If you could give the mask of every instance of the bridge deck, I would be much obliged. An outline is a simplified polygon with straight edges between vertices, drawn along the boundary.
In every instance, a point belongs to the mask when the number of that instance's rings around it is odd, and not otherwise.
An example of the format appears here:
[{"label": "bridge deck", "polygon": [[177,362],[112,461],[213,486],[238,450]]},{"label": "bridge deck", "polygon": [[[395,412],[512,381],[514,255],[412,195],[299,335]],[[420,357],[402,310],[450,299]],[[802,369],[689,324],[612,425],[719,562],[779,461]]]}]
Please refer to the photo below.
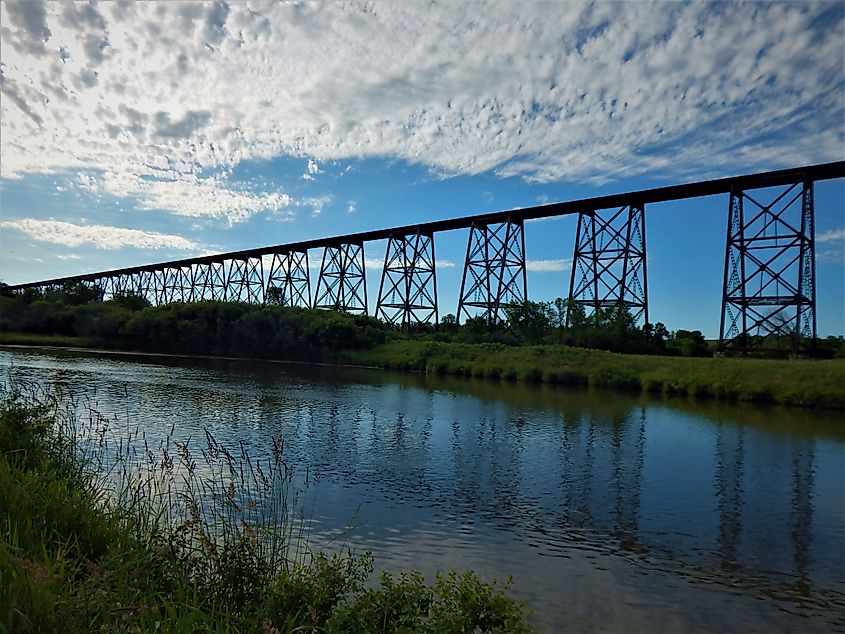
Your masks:
[{"label": "bridge deck", "polygon": [[845,177],[845,160],[808,166],[657,188],[523,208],[507,210],[356,233],[261,247],[245,250],[104,271],[8,286],[8,290],[16,290],[47,285],[88,280],[105,276],[123,275],[156,270],[255,257],[271,254],[387,239],[391,236],[420,232],[424,234],[469,228],[473,223],[495,223],[510,219],[515,221],[537,219],[611,208],[634,204],[646,204],[728,193],[733,190],[744,190],[789,184],[803,178],[813,181],[833,179]]}]

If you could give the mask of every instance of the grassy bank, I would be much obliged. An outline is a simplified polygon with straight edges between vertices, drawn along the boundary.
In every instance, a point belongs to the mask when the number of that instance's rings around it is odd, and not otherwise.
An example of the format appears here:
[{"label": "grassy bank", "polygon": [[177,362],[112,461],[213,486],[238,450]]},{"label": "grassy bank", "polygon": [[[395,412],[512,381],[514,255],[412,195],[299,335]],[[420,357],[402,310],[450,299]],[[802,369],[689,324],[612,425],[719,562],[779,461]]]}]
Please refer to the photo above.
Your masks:
[{"label": "grassy bank", "polygon": [[464,344],[404,339],[395,339],[366,350],[346,353],[342,358],[347,362],[393,369],[477,377],[495,380],[538,382],[553,384],[613,388],[658,394],[681,395],[736,401],[776,403],[796,406],[845,409],[845,360],[787,361],[729,358],[689,358],[618,354],[604,351],[549,345],[515,347],[496,344]]},{"label": "grassy bank", "polygon": [[[294,524],[289,471],[281,457],[281,445],[274,444],[273,459],[260,466],[207,436],[198,456],[178,442],[171,449],[140,446],[145,468],[127,464],[133,439],[108,447],[108,422],[91,412],[77,419],[54,398],[25,399],[8,394],[0,406],[0,631],[20,632],[159,631],[293,632],[394,632],[529,631],[519,604],[508,598],[499,584],[481,582],[473,573],[449,573],[428,586],[418,573],[406,573],[397,578],[385,575],[375,584],[366,585],[373,566],[371,556],[325,555],[300,549]],[[106,474],[103,456],[118,457]],[[84,429],[79,429],[79,420],[89,421]]]},{"label": "grassy bank", "polygon": [[54,347],[69,347],[90,348],[101,347],[103,343],[95,338],[64,335],[49,335],[13,332],[0,332],[0,345],[20,345]]}]

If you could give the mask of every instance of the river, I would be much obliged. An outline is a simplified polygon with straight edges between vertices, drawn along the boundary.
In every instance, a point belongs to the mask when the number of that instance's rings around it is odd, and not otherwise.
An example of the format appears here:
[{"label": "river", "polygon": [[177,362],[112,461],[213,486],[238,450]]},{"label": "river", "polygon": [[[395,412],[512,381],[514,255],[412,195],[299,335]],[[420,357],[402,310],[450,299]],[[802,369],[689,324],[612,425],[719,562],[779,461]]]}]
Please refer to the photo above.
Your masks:
[{"label": "river", "polygon": [[613,632],[814,632],[845,631],[845,423],[841,414],[687,401],[666,401],[615,393],[569,390],[310,365],[0,348],[0,380],[59,385],[87,398],[104,415],[141,424],[150,437],[174,430],[176,438],[200,437],[206,428],[226,445],[243,443],[252,456],[268,455],[271,436],[284,437],[286,458],[311,475],[305,503],[313,548],[372,550],[378,570],[414,568],[431,577],[437,569],[472,569],[484,577],[513,577],[512,593],[527,600],[534,624],[542,631]]}]

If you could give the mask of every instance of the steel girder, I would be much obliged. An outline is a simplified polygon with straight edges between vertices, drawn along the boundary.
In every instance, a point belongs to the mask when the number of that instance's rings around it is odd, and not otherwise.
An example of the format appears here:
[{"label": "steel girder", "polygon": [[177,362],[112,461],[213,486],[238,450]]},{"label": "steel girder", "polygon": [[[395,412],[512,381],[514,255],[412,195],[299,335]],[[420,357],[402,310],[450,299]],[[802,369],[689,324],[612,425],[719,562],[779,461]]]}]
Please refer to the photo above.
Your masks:
[{"label": "steel girder", "polygon": [[432,233],[422,234],[418,232],[406,235],[391,235],[388,239],[376,310],[376,317],[381,317],[387,322],[408,330],[414,325],[433,321],[436,325],[438,318],[434,242]]},{"label": "steel girder", "polygon": [[363,242],[356,243],[343,243],[326,246],[323,253],[321,267],[314,299],[314,308],[334,310],[350,313],[367,314],[367,301],[365,267]]},{"label": "steel girder", "polygon": [[307,250],[293,250],[284,252],[278,252],[273,254],[266,288],[265,299],[267,303],[290,307],[296,306],[310,308],[311,304],[310,276]]},{"label": "steel girder", "polygon": [[456,319],[475,317],[469,309],[481,309],[479,316],[490,326],[505,322],[504,308],[510,303],[522,303],[527,300],[527,284],[525,262],[524,227],[523,220],[509,218],[501,223],[471,223]]},{"label": "steel girder", "polygon": [[263,259],[261,256],[230,260],[229,272],[227,283],[227,293],[229,301],[243,301],[248,303],[259,304],[264,303]]},{"label": "steel girder", "polygon": [[[797,350],[801,339],[816,339],[816,307],[813,182],[804,177],[790,185],[776,188],[770,203],[759,202],[757,193],[753,196],[742,190],[732,190],[729,204],[719,349],[736,348],[746,352],[751,345],[751,336],[766,337],[770,335],[785,337],[790,341],[793,350]],[[773,194],[770,189],[761,191],[760,195]]]},{"label": "steel girder", "polygon": [[[630,204],[615,211],[609,210],[583,212],[579,214],[570,281],[569,300],[593,310],[615,307],[623,307],[629,311],[636,322],[648,323],[648,312],[645,219],[644,205]],[[567,326],[569,321],[569,311],[567,311]]]}]

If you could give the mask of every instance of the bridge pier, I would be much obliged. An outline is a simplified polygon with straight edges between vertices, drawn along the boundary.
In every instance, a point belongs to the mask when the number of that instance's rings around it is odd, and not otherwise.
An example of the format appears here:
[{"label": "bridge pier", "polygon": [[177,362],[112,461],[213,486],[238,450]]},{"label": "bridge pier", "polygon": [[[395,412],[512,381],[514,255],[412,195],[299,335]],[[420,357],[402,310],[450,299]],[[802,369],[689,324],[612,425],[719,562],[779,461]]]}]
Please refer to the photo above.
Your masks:
[{"label": "bridge pier", "polygon": [[112,297],[115,297],[124,294],[127,290],[129,280],[127,278],[128,276],[121,274],[112,276]]},{"label": "bridge pier", "polygon": [[292,250],[273,253],[264,300],[268,303],[289,307],[299,306],[307,308],[311,306],[310,276],[307,250]]},{"label": "bridge pier", "polygon": [[134,288],[136,294],[145,299],[151,304],[155,305],[154,297],[151,297],[152,271],[144,270],[135,274],[135,284]]},{"label": "bridge pier", "polygon": [[502,223],[487,223],[471,222],[465,264],[462,278],[457,315],[458,323],[463,317],[472,318],[471,308],[482,309],[481,317],[491,326],[501,323],[505,320],[504,307],[511,302],[521,303],[527,300],[527,285],[525,263],[524,228],[523,220],[509,217]]},{"label": "bridge pier", "polygon": [[797,351],[801,339],[816,339],[816,316],[813,182],[800,174],[796,182],[777,188],[775,196],[766,204],[757,199],[768,192],[751,195],[745,190],[736,188],[731,191],[729,204],[719,349],[735,348],[745,352],[752,346],[751,337],[781,336],[789,340],[793,351]]},{"label": "bridge pier", "polygon": [[218,261],[213,261],[205,265],[206,269],[202,277],[200,298],[204,300],[219,301],[226,301],[227,297],[227,279],[225,261],[222,260]]},{"label": "bridge pier", "polygon": [[102,301],[110,300],[114,295],[114,277],[110,275],[101,276],[97,281],[97,285],[101,290]]},{"label": "bridge pier", "polygon": [[164,290],[164,276],[165,272],[164,269],[154,269],[151,273],[151,290],[153,297],[153,302],[156,306],[165,303]]},{"label": "bridge pier", "polygon": [[388,239],[376,310],[376,317],[381,317],[387,322],[408,330],[414,325],[432,321],[438,323],[434,242],[432,233],[422,233],[418,232],[410,234],[390,235]]},{"label": "bridge pier", "polygon": [[233,258],[230,262],[229,271],[226,288],[229,301],[244,301],[248,303],[260,304],[264,303],[264,293],[263,262],[262,257]]},{"label": "bridge pier", "polygon": [[181,301],[181,290],[180,269],[171,267],[167,267],[162,272],[162,299],[161,303],[172,303],[177,301]]},{"label": "bridge pier", "polygon": [[351,243],[337,243],[327,244],[324,248],[320,272],[314,299],[314,308],[333,310],[349,313],[367,314],[367,302],[365,268],[363,241]]},{"label": "bridge pier", "polygon": [[[569,291],[569,300],[595,311],[601,309],[621,306],[629,310],[636,322],[649,323],[647,292],[645,226],[644,204],[629,204],[615,211],[610,210],[579,212]],[[567,315],[567,326],[570,319],[569,309]]]}]

